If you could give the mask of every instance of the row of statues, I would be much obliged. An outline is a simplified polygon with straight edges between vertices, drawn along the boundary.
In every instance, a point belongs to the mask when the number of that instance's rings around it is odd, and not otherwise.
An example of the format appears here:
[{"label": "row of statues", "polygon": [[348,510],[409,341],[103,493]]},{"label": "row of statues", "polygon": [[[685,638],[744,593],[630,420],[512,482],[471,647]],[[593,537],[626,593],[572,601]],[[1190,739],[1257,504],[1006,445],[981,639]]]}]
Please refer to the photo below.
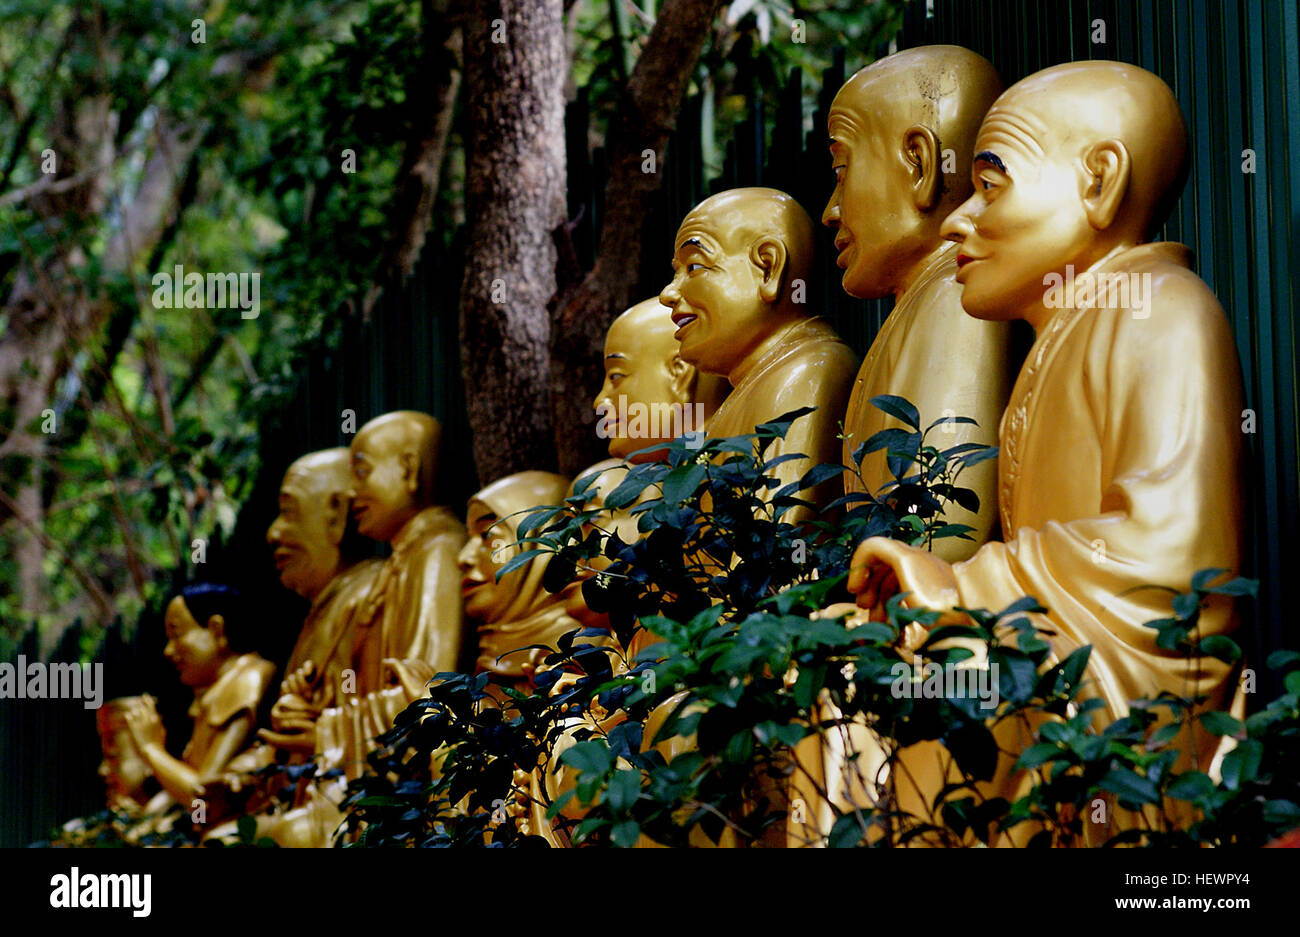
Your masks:
[{"label": "row of statues", "polygon": [[[890,55],[854,75],[834,98],[828,126],[835,184],[821,221],[834,230],[843,290],[856,297],[894,297],[894,306],[863,361],[802,300],[813,266],[813,221],[790,195],[758,187],[720,192],[690,210],[674,238],[671,283],[612,322],[605,346],[605,383],[593,404],[605,416],[611,460],[595,467],[607,492],[625,459],[650,460],[682,427],[632,425],[635,409],[701,413],[709,436],[736,436],[798,407],[813,407],[770,455],[802,454],[778,467],[784,484],[819,462],[849,462],[855,448],[879,430],[903,425],[869,402],[882,393],[908,398],[926,419],[961,415],[945,444],[998,444],[1000,455],[962,478],[980,499],[977,512],[952,504],[945,517],[973,528],[968,539],[937,540],[932,551],[877,537],[857,548],[849,585],[858,619],[879,618],[892,595],[959,620],[958,608],[1001,609],[1027,594],[1041,600],[1056,659],[1090,643],[1090,692],[1104,701],[1097,725],[1126,715],[1128,700],[1166,690],[1222,708],[1233,698],[1233,667],[1209,658],[1193,672],[1142,623],[1168,615],[1169,594],[1203,568],[1240,569],[1242,382],[1225,313],[1177,244],[1152,243],[1188,172],[1186,129],[1176,101],[1161,79],[1132,65],[1091,60],[1047,69],[1003,90],[993,66],[965,48],[930,45]],[[260,831],[284,845],[325,845],[339,823],[343,782],[361,772],[375,740],[436,672],[471,667],[527,690],[545,646],[576,627],[602,626],[575,586],[555,595],[542,588],[546,555],[497,576],[518,549],[515,524],[530,507],[561,503],[574,489],[567,477],[533,470],[493,481],[468,501],[465,525],[437,501],[433,483],[441,442],[438,423],[426,414],[405,411],[383,415],[362,426],[349,447],[304,455],[283,476],[278,515],[267,534],[283,584],[312,602],[266,726],[255,726],[256,703],[270,681],[269,664],[226,647],[219,595],[183,592],[167,609],[168,655],[195,693],[194,735],[180,760],[166,753],[156,712],[146,697],[104,707],[101,723],[114,798],[142,801],[145,777],[155,777],[163,796],[183,805],[279,759],[339,769],[338,781],[301,785],[291,809],[267,810]],[[828,735],[803,745],[820,783],[794,793],[811,805],[788,831],[791,844],[825,841],[832,810],[862,796],[846,746]],[[875,493],[890,479],[883,452],[874,452],[852,473],[804,494],[819,506],[855,487]],[[918,803],[937,794],[949,769],[928,753],[913,773]],[[1007,738],[990,795],[1015,791],[1014,757],[1025,740]],[[1035,340],[1017,376],[1008,331],[1013,319],[1032,325]],[[1201,635],[1228,633],[1236,623],[1230,600],[1202,613]],[[1184,746],[1186,762],[1209,769],[1215,740],[1196,736]],[[387,559],[367,559],[362,537],[392,546]]]}]

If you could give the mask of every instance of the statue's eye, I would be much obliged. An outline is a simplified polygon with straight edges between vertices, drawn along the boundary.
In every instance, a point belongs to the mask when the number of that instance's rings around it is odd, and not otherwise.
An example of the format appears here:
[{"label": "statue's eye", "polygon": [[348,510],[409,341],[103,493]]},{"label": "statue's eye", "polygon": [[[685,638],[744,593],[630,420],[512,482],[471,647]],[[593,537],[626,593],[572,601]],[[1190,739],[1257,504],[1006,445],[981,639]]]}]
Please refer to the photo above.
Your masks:
[{"label": "statue's eye", "polygon": [[614,372],[609,375],[609,379],[611,383],[615,385],[625,377],[624,373],[618,372]]},{"label": "statue's eye", "polygon": [[695,263],[687,263],[687,270],[688,274],[693,273],[697,270],[707,269],[703,264]]}]

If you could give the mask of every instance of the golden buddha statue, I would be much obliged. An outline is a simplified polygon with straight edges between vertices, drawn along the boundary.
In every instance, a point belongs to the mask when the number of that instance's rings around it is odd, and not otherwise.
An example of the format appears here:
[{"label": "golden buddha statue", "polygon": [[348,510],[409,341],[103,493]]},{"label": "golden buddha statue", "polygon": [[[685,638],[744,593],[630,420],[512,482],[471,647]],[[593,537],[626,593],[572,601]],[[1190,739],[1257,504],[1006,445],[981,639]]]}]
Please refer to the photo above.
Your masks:
[{"label": "golden buddha statue", "polygon": [[[391,556],[346,581],[339,630],[328,638],[303,639],[303,662],[287,676],[273,714],[273,731],[261,735],[279,746],[311,746],[320,770],[342,770],[340,783],[327,790],[315,784],[306,791],[310,802],[286,814],[268,833],[281,845],[326,845],[338,824],[342,780],[360,777],[375,739],[414,698],[412,687],[421,687],[438,672],[455,670],[461,647],[463,622],[454,563],[465,536],[463,527],[449,510],[434,503],[434,482],[441,427],[430,415],[400,410],[373,419],[359,430],[350,448],[351,483],[343,493],[362,536],[391,543]],[[313,648],[324,644],[329,651],[319,661]],[[283,526],[276,535],[288,536]]]},{"label": "golden buddha statue", "polygon": [[[1093,646],[1086,690],[1106,702],[1097,724],[1127,715],[1129,700],[1166,691],[1185,697],[1204,695],[1208,707],[1223,708],[1232,697],[1236,667],[1208,656],[1193,661],[1160,648],[1146,622],[1170,616],[1171,591],[1186,591],[1194,573],[1205,568],[1240,569],[1242,518],[1240,471],[1242,388],[1232,332],[1216,297],[1188,267],[1188,249],[1173,243],[1149,243],[1182,188],[1187,166],[1187,131],[1175,97],[1159,77],[1127,63],[1090,61],[1062,65],[1031,75],[999,97],[980,125],[972,167],[975,193],[944,221],[943,234],[957,242],[963,307],[973,316],[989,320],[1026,319],[1037,334],[1000,425],[999,504],[1005,543],[987,543],[967,561],[954,564],[898,542],[870,538],[855,553],[849,588],[875,618],[892,593],[907,593],[907,603],[957,616],[954,606],[998,610],[1029,594],[1050,610],[1032,619],[1056,633],[1049,636],[1057,659],[1084,644]],[[1174,742],[1186,754],[1179,767],[1209,768],[1217,745],[1197,724]],[[1200,615],[1199,636],[1226,634],[1237,624],[1232,600],[1218,596]],[[1008,773],[1022,740],[1001,740],[1000,794],[1009,788]]]},{"label": "golden buddha statue", "polygon": [[[597,432],[607,439],[610,458],[594,465],[576,475],[574,486],[590,475],[596,476],[588,488],[591,507],[603,507],[604,497],[626,477],[626,464],[662,459],[667,451],[649,449],[657,443],[667,443],[684,433],[702,433],[731,388],[722,377],[701,372],[682,358],[669,309],[656,297],[639,302],[618,316],[607,331],[604,353],[605,380],[592,405],[598,418]],[[568,613],[588,627],[608,628],[608,616],[590,611],[581,595],[580,584],[608,563],[598,556],[579,572],[580,579],[566,591]],[[638,539],[637,518],[627,509],[602,512],[599,523],[606,530],[617,531],[624,543]],[[648,489],[644,497],[653,497],[653,489]]]},{"label": "golden buddha statue", "polygon": [[259,732],[268,743],[296,754],[315,754],[313,732],[289,729],[284,719],[292,722],[294,710],[312,704],[315,712],[334,703],[345,682],[344,672],[351,661],[351,642],[355,635],[355,616],[376,575],[380,562],[374,559],[357,561],[361,548],[349,522],[350,450],[341,447],[307,454],[289,465],[279,491],[279,511],[265,535],[272,549],[282,585],[312,602],[286,667],[286,673],[310,672],[314,691],[306,701],[282,688],[282,698],[272,710],[272,729]]},{"label": "golden buddha statue", "polygon": [[[878,431],[904,425],[869,403],[882,393],[905,397],[918,408],[924,426],[943,416],[973,418],[978,425],[946,424],[927,440],[943,449],[974,441],[992,446],[1012,382],[1008,322],[965,316],[960,303],[961,285],[956,282],[956,246],[939,234],[944,217],[971,194],[970,160],[980,120],[1003,88],[992,65],[976,53],[956,46],[936,45],[905,50],[888,56],[857,72],[836,94],[829,115],[830,149],[836,184],[821,220],[835,230],[844,291],[862,299],[892,295],[896,300],[859,369],[844,419],[843,461],[852,467],[851,452]],[[944,521],[972,526],[971,539],[939,538],[931,549],[950,562],[967,558],[994,530],[997,516],[995,463],[990,460],[963,473],[959,483],[980,497],[978,515],[950,502]],[[845,489],[875,494],[892,479],[882,449],[863,458],[860,481],[854,473],[845,474]]]},{"label": "golden buddha statue", "polygon": [[353,484],[349,494],[360,534],[390,544],[393,552],[384,562],[358,620],[362,631],[354,648],[357,675],[368,686],[379,685],[383,659],[412,659],[426,662],[435,672],[456,670],[464,632],[456,558],[466,539],[465,528],[447,508],[434,503],[434,483],[442,428],[432,416],[412,411],[398,411],[375,418],[360,428],[351,445]]},{"label": "golden buddha statue", "polygon": [[365,552],[350,520],[350,449],[340,447],[307,454],[294,462],[286,471],[279,493],[279,513],[265,534],[272,549],[281,584],[312,603],[285,670],[293,674],[311,660],[317,684],[334,693],[341,684],[350,646],[345,643],[364,595],[368,593],[381,564],[377,559],[359,559]]},{"label": "golden buddha statue", "polygon": [[497,579],[497,572],[523,548],[517,544],[517,525],[532,507],[560,504],[569,492],[570,482],[565,476],[543,471],[525,471],[498,480],[471,497],[466,508],[469,537],[458,557],[465,614],[477,624],[479,648],[475,671],[492,673],[523,690],[529,688],[533,672],[545,653],[536,649],[519,650],[535,644],[553,647],[563,633],[584,627],[566,614],[564,593],[549,593],[541,584],[550,555],[542,555]]},{"label": "golden buddha statue", "polygon": [[[768,450],[768,459],[799,452],[808,458],[783,463],[775,471],[782,485],[797,480],[814,464],[841,460],[838,424],[847,404],[857,366],[856,356],[824,320],[807,315],[802,304],[813,261],[813,226],[806,212],[787,194],[763,187],[727,190],[703,201],[687,214],[676,235],[673,260],[674,278],[660,293],[660,301],[671,309],[682,358],[706,373],[726,376],[733,389],[709,423],[709,436],[722,437],[753,433],[756,426],[803,406],[817,409],[793,423],[785,439],[775,442]],[[843,486],[837,481],[802,494],[821,504],[839,495]]]},{"label": "golden buddha statue", "polygon": [[683,358],[675,335],[676,327],[669,309],[656,297],[639,302],[618,316],[607,331],[604,352],[605,381],[593,404],[598,418],[597,432],[608,441],[609,456],[635,463],[663,458],[663,450],[642,451],[658,442],[667,443],[685,433],[701,432],[730,389],[725,380],[715,375],[703,373]]},{"label": "golden buddha statue", "polygon": [[[362,545],[349,519],[350,450],[340,447],[307,454],[296,460],[286,471],[279,492],[279,511],[266,533],[283,586],[312,602],[285,671],[308,679],[281,685],[281,694],[271,712],[271,728],[259,730],[262,742],[230,763],[226,781],[233,792],[253,782],[249,773],[276,762],[276,749],[287,754],[286,764],[299,764],[316,755],[315,720],[324,708],[343,704],[352,679],[349,675],[357,613],[375,578],[381,561],[374,559],[358,560]],[[258,815],[259,835],[269,835],[283,845],[324,845],[341,818],[332,800],[327,805],[316,786],[305,784],[298,789],[292,806],[303,811]],[[221,839],[235,834],[234,826],[218,827],[210,835]],[[309,830],[312,838],[304,840],[301,835]],[[255,811],[262,805],[254,803],[248,809]]]},{"label": "golden buddha statue", "polygon": [[164,654],[177,670],[182,682],[195,692],[189,712],[195,726],[180,759],[166,750],[164,729],[153,698],[147,695],[134,700],[124,715],[136,749],[171,800],[187,809],[205,794],[205,783],[220,779],[229,761],[244,748],[253,735],[257,710],[274,674],[274,666],[253,653],[239,654],[232,650],[227,635],[227,622],[237,622],[243,615],[239,593],[231,587],[206,582],[185,587],[168,605],[164,621],[167,638]]},{"label": "golden buddha statue", "polygon": [[[827,122],[835,186],[821,221],[835,230],[844,291],[858,298],[895,297],[894,306],[871,345],[857,375],[844,420],[843,462],[852,468],[852,451],[882,429],[905,427],[869,401],[884,393],[904,397],[916,406],[924,426],[941,417],[970,417],[978,424],[945,424],[926,440],[942,449],[973,442],[992,445],[1012,383],[1008,322],[975,319],[963,312],[954,245],[939,233],[945,217],[971,194],[970,159],[981,118],[1003,88],[993,66],[978,54],[957,46],[933,45],[901,51],[881,59],[853,75],[834,97]],[[791,782],[804,805],[791,829],[792,845],[818,842],[828,833],[835,816],[817,788],[843,807],[860,799],[880,765],[863,751],[879,751],[865,723],[845,723],[829,703],[822,718],[832,728],[803,742],[796,755],[809,774],[798,773]],[[967,558],[997,530],[996,462],[991,459],[962,473],[957,484],[974,491],[980,502],[977,514],[949,501],[943,521],[971,526],[968,538],[937,538],[930,549],[949,562]],[[884,449],[865,455],[858,474],[845,473],[845,490],[877,494],[891,479]]]},{"label": "golden buddha statue", "polygon": [[131,815],[139,815],[150,799],[148,788],[153,776],[152,770],[136,746],[127,723],[126,714],[142,702],[141,696],[118,698],[107,702],[96,711],[96,726],[101,742],[102,759],[97,772],[105,784],[108,808]]}]

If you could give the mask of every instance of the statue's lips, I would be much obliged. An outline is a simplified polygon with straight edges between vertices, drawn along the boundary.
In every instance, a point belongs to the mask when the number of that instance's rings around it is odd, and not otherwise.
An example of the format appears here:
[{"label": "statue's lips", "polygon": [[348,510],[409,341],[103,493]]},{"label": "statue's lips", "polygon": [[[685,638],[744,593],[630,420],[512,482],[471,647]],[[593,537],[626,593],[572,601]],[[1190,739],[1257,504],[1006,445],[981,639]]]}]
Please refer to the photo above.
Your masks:
[{"label": "statue's lips", "polygon": [[698,315],[687,313],[674,313],[671,317],[672,322],[677,326],[677,330],[674,335],[674,339],[679,339],[684,329],[698,319]]},{"label": "statue's lips", "polygon": [[852,242],[851,238],[845,237],[836,237],[834,244],[837,251],[836,264],[838,267],[846,269],[847,265],[846,251]]},{"label": "statue's lips", "polygon": [[964,283],[963,276],[969,265],[983,259],[971,256],[960,252],[956,257],[957,273],[954,279],[960,283]]},{"label": "statue's lips", "polygon": [[291,560],[295,551],[290,548],[282,547],[274,550],[274,560],[277,571],[282,571],[288,564]]},{"label": "statue's lips", "polygon": [[461,591],[463,598],[467,597],[477,590],[487,586],[487,582],[468,579],[462,580]]}]

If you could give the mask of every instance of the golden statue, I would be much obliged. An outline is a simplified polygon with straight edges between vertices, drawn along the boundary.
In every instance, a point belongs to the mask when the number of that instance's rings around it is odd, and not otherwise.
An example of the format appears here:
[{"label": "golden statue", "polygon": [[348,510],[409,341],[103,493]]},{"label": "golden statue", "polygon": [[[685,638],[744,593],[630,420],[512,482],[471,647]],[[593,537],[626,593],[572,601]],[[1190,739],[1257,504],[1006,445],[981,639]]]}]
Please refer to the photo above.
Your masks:
[{"label": "golden statue", "polygon": [[434,504],[434,484],[441,433],[439,422],[428,415],[412,411],[398,411],[375,418],[362,427],[351,444],[353,483],[351,490],[352,508],[360,534],[391,544],[393,553],[383,563],[360,617],[362,632],[355,647],[357,677],[368,686],[379,685],[383,659],[413,659],[425,662],[437,672],[456,670],[464,632],[456,557],[466,539],[465,528],[447,508]]},{"label": "golden statue", "polygon": [[[1000,425],[999,504],[1006,543],[987,543],[969,560],[955,564],[897,542],[876,538],[865,541],[855,555],[850,588],[875,618],[893,592],[908,593],[908,604],[954,614],[954,606],[999,610],[1024,595],[1033,595],[1050,611],[1034,620],[1055,632],[1050,638],[1057,659],[1086,643],[1094,648],[1087,671],[1091,692],[1106,702],[1098,724],[1125,716],[1129,700],[1166,691],[1185,697],[1204,694],[1208,707],[1222,708],[1232,699],[1236,667],[1208,656],[1192,661],[1157,647],[1147,621],[1170,617],[1170,590],[1186,591],[1194,573],[1205,568],[1239,569],[1243,518],[1240,475],[1242,388],[1231,329],[1216,298],[1188,268],[1189,251],[1173,243],[1150,243],[1181,189],[1186,172],[1187,132],[1174,95],[1157,76],[1129,64],[1093,60],[1057,66],[1023,79],[999,98],[981,124],[972,169],[976,192],[944,222],[943,233],[957,242],[963,305],[972,316],[990,320],[1026,319],[1037,334]],[[1175,742],[1186,753],[1180,767],[1210,768],[1217,744],[1198,726]],[[1231,599],[1219,597],[1200,616],[1200,636],[1229,633],[1237,622]],[[1021,742],[1004,741],[1000,770],[1005,775]]]},{"label": "golden statue", "polygon": [[[295,737],[301,746],[309,742],[321,770],[341,769],[343,779],[356,779],[363,771],[375,739],[414,698],[412,687],[421,687],[438,672],[456,670],[463,625],[454,558],[465,540],[464,528],[449,510],[433,503],[440,426],[427,414],[400,410],[376,418],[360,428],[350,448],[352,482],[346,493],[360,535],[391,543],[393,553],[350,587],[341,613],[347,620],[327,643],[338,647],[326,655],[325,679],[319,679],[315,656],[305,651],[305,660],[287,676],[273,715],[275,731],[262,736],[282,746]],[[338,808],[342,778],[337,786],[312,785],[305,791],[310,803],[285,815],[269,834],[282,845],[326,845],[341,818]]]},{"label": "golden statue", "polygon": [[[285,681],[271,715],[271,728],[259,731],[262,742],[230,763],[226,782],[234,792],[250,782],[249,773],[276,762],[276,748],[287,754],[286,764],[300,764],[318,754],[315,720],[323,708],[342,705],[350,680],[345,672],[351,665],[357,613],[376,576],[381,561],[371,559],[358,561],[360,542],[349,521],[350,451],[341,447],[307,454],[296,460],[285,473],[279,493],[279,513],[266,532],[282,585],[312,602],[285,671],[307,677],[306,683]],[[290,812],[258,816],[259,835],[269,835],[282,845],[325,845],[341,819],[333,799],[327,803],[316,783],[300,785]],[[235,834],[233,825],[216,828],[210,835],[221,839]],[[262,805],[252,801],[248,809],[255,811]]]},{"label": "golden statue", "polygon": [[257,709],[274,673],[274,666],[253,653],[239,654],[232,650],[227,636],[227,623],[241,617],[239,592],[227,586],[203,583],[186,587],[168,605],[164,621],[167,638],[164,654],[177,670],[182,682],[194,691],[194,701],[189,711],[195,725],[180,759],[167,752],[164,729],[152,696],[138,697],[126,711],[125,719],[135,747],[171,800],[187,809],[205,796],[205,784],[219,779],[231,759],[244,748],[253,735]]},{"label": "golden statue", "polygon": [[[726,191],[706,199],[688,213],[676,234],[673,261],[674,277],[659,296],[662,303],[671,308],[682,358],[707,373],[725,376],[734,389],[709,422],[709,436],[722,437],[753,433],[756,426],[800,407],[816,407],[816,411],[794,422],[784,440],[775,442],[768,451],[768,459],[787,453],[801,453],[809,458],[784,463],[775,470],[782,484],[795,481],[816,463],[836,463],[842,458],[838,424],[845,409],[858,365],[855,355],[824,320],[809,316],[803,306],[813,259],[813,230],[808,215],[791,196],[770,188],[745,188]],[[817,504],[838,496],[843,485],[832,481],[811,495]]]},{"label": "golden statue", "polygon": [[[283,585],[312,603],[286,667],[287,674],[297,672],[310,660],[316,683],[332,695],[343,682],[342,672],[349,662],[356,615],[363,597],[368,593],[382,563],[374,559],[358,560],[363,554],[349,519],[350,449],[341,447],[305,454],[287,469],[279,493],[279,512],[266,534]],[[281,739],[278,743],[292,748],[291,740]]]},{"label": "golden statue", "polygon": [[[642,451],[658,443],[666,443],[685,433],[697,433],[702,442],[703,433],[730,388],[723,378],[701,372],[682,358],[670,311],[657,297],[640,302],[618,316],[607,331],[604,353],[605,381],[592,404],[598,418],[597,432],[607,439],[610,458],[577,474],[574,485],[593,474],[597,476],[588,488],[589,507],[603,507],[604,497],[626,477],[626,464],[664,459],[667,450]],[[580,584],[608,564],[603,557],[596,557],[579,573],[580,579],[566,591],[568,613],[586,626],[608,628],[608,616],[591,612],[582,599]],[[627,544],[640,537],[636,519],[628,507],[617,511],[603,511],[598,521],[603,529],[616,532]],[[654,497],[654,489],[647,489],[643,498]]]},{"label": "golden statue", "polygon": [[[434,503],[434,487],[441,427],[431,416],[413,411],[397,411],[372,419],[359,430],[350,447],[353,483],[349,491],[352,512],[361,535],[390,543],[393,552],[382,562],[356,614],[356,625],[349,666],[356,688],[344,687],[347,703],[324,708],[317,723],[318,751],[329,752],[350,778],[360,774],[373,737],[390,728],[392,717],[409,703],[393,670],[396,662],[428,679],[436,672],[455,671],[461,649],[463,623],[456,558],[466,538],[464,527],[447,508]],[[310,674],[299,673],[295,679],[310,681]]]},{"label": "golden statue", "polygon": [[597,432],[608,441],[609,456],[635,463],[664,458],[663,450],[639,452],[657,443],[667,443],[685,433],[701,433],[730,389],[723,378],[702,372],[682,358],[670,310],[656,297],[638,303],[618,316],[607,331],[604,359],[605,381],[593,404],[598,418]]},{"label": "golden statue", "polygon": [[[1008,322],[982,320],[963,314],[957,280],[956,245],[940,236],[940,227],[946,215],[971,195],[970,160],[980,120],[1003,88],[992,65],[974,52],[956,46],[934,45],[893,53],[858,72],[837,92],[829,114],[830,149],[836,184],[821,220],[834,229],[844,291],[858,298],[896,297],[894,307],[875,338],[859,370],[845,417],[844,463],[852,467],[851,452],[879,430],[904,425],[869,403],[882,393],[905,397],[918,408],[924,426],[941,417],[970,417],[979,425],[946,424],[927,440],[943,448],[971,442],[993,445],[1012,382]],[[963,473],[959,483],[980,497],[978,516],[951,502],[944,520],[973,527],[969,540],[952,537],[935,540],[932,551],[950,561],[968,558],[996,527],[996,464],[990,460]],[[865,456],[861,469],[865,490],[874,495],[891,479],[883,449]],[[846,490],[864,490],[855,474],[845,474]]]},{"label": "golden statue", "polygon": [[566,476],[540,471],[525,471],[498,480],[471,497],[466,508],[469,537],[458,557],[465,614],[477,623],[479,646],[476,671],[493,673],[523,691],[531,687],[531,678],[544,653],[536,649],[520,650],[536,643],[554,648],[559,636],[583,626],[565,613],[565,593],[548,593],[541,583],[550,555],[540,556],[497,579],[497,572],[523,548],[517,544],[517,527],[532,507],[560,504],[569,493],[570,481]]},{"label": "golden statue", "polygon": [[[878,332],[859,370],[844,420],[843,464],[851,467],[853,450],[881,430],[904,425],[869,402],[879,394],[901,395],[917,407],[924,427],[940,417],[970,417],[979,425],[945,423],[926,440],[944,449],[972,442],[993,445],[1012,382],[1008,322],[975,319],[963,312],[956,262],[957,247],[939,233],[945,217],[971,194],[970,159],[981,119],[1003,88],[992,65],[973,51],[937,44],[894,53],[857,72],[836,94],[827,120],[835,187],[821,220],[834,229],[843,289],[857,298],[895,297],[894,307]],[[814,782],[797,773],[792,784],[803,805],[791,822],[792,844],[815,843],[827,834],[834,817],[817,786],[842,807],[858,801],[880,765],[861,752],[878,748],[865,724],[836,724],[842,716],[829,705],[821,715],[830,729],[803,742],[796,754]],[[997,530],[997,464],[991,460],[962,473],[957,483],[979,497],[978,514],[949,501],[943,521],[970,525],[969,539],[946,537],[933,541],[932,552],[951,562],[967,558]],[[878,493],[892,479],[883,449],[864,457],[860,475],[845,473],[845,490]]]},{"label": "golden statue", "polygon": [[108,701],[96,711],[96,724],[101,743],[102,759],[97,771],[105,784],[108,808],[134,816],[140,815],[151,798],[147,792],[153,773],[136,746],[127,723],[126,714],[142,702],[141,696],[120,698]]}]

